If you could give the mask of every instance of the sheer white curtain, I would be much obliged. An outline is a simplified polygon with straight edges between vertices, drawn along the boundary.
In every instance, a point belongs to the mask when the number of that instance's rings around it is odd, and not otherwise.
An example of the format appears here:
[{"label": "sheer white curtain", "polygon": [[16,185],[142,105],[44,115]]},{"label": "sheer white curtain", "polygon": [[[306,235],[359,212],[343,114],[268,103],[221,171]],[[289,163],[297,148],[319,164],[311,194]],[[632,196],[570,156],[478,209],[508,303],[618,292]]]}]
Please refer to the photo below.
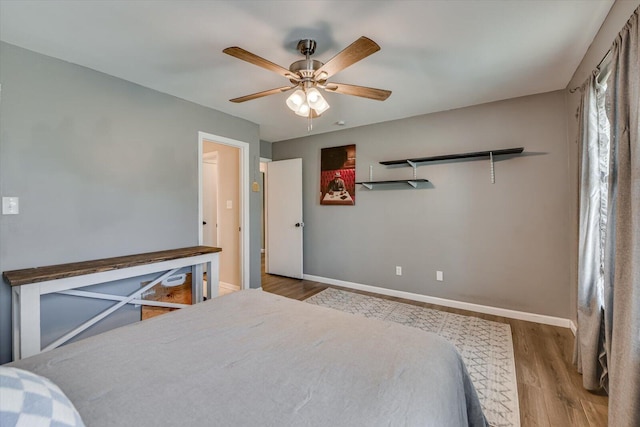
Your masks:
[{"label": "sheer white curtain", "polygon": [[595,391],[607,386],[607,360],[605,350],[604,305],[605,247],[607,225],[610,128],[605,107],[606,84],[599,84],[600,73],[595,71],[582,87],[582,97],[579,116],[581,149],[579,246],[578,275],[578,325],[574,355],[574,363],[583,375],[583,385],[586,389]]}]

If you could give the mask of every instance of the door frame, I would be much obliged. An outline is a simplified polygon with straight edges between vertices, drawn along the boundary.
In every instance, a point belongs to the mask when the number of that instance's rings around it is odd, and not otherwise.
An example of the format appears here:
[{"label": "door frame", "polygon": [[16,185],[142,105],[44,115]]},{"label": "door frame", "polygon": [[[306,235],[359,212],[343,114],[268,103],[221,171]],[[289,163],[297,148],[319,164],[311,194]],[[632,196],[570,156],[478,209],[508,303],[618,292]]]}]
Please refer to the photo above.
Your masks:
[{"label": "door frame", "polygon": [[[264,269],[265,273],[269,273],[268,266],[268,252],[267,250],[269,237],[267,224],[268,220],[267,210],[268,200],[269,196],[267,191],[268,169],[265,169],[264,173],[263,192],[263,196],[262,213],[264,217],[264,225],[263,223],[264,231],[263,229],[265,242],[264,245]],[[260,157],[260,163],[269,163],[273,159]]]},{"label": "door frame", "polygon": [[249,183],[250,161],[249,153],[250,143],[241,141],[200,131],[198,133],[198,159],[197,163],[198,175],[198,244],[203,245],[203,189],[202,181],[203,143],[205,140],[214,143],[234,147],[240,150],[239,180],[240,184],[240,201],[241,205],[240,214],[240,248],[241,258],[240,256],[241,289],[250,289],[250,234]]}]

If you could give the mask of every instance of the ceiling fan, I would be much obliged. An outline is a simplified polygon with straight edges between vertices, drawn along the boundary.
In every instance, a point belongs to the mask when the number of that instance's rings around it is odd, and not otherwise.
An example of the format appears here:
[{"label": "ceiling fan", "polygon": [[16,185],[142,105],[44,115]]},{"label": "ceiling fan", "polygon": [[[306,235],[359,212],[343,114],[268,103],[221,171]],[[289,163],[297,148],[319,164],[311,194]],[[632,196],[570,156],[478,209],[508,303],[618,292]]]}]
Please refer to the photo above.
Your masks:
[{"label": "ceiling fan", "polygon": [[380,50],[380,46],[370,39],[363,36],[354,42],[325,63],[309,58],[314,54],[316,47],[316,41],[308,39],[300,40],[296,48],[306,58],[293,62],[287,69],[243,49],[239,47],[229,47],[223,50],[224,53],[277,73],[288,79],[292,85],[272,89],[232,99],[229,101],[239,103],[274,94],[295,90],[287,99],[286,103],[288,107],[298,115],[311,119],[319,116],[328,109],[329,105],[318,89],[341,94],[350,95],[383,101],[391,95],[391,91],[341,83],[330,82],[326,81],[340,71]]}]

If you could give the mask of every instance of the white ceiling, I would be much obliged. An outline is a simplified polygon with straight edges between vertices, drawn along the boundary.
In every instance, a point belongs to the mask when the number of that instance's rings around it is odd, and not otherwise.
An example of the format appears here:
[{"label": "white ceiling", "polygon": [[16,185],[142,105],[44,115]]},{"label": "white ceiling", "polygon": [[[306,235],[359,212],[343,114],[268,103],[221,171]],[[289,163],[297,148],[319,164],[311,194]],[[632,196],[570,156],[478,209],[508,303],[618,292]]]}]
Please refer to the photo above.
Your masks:
[{"label": "white ceiling", "polygon": [[614,0],[348,1],[63,1],[59,0],[33,1],[0,0],[0,40],[78,64],[260,124],[260,138],[271,142],[308,135],[306,119],[295,116],[284,104],[288,93],[274,95],[240,104],[233,104],[227,99],[287,85],[284,77],[221,53],[225,47],[238,46],[285,67],[302,57],[295,49],[298,39],[316,39],[318,47],[313,58],[325,62],[362,35],[369,37],[382,46],[380,51],[332,77],[331,81],[393,90],[391,97],[383,102],[332,93],[325,96],[332,107],[313,123],[313,134],[338,130],[336,122],[343,120],[347,128],[565,88],[612,5]]}]

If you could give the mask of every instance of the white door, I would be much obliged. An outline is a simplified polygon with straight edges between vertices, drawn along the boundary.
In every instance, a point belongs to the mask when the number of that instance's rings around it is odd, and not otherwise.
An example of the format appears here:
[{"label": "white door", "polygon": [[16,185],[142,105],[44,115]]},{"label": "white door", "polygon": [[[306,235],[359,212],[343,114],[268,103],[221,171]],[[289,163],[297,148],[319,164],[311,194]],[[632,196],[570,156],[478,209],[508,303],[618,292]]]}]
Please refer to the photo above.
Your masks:
[{"label": "white door", "polygon": [[217,247],[218,243],[217,231],[218,229],[217,225],[218,189],[218,181],[217,164],[212,160],[205,159],[203,163],[203,245]]},{"label": "white door", "polygon": [[302,159],[291,159],[280,161],[271,162],[267,164],[267,197],[266,216],[267,226],[266,269],[267,273],[297,278],[303,278],[303,232],[302,203]]}]

